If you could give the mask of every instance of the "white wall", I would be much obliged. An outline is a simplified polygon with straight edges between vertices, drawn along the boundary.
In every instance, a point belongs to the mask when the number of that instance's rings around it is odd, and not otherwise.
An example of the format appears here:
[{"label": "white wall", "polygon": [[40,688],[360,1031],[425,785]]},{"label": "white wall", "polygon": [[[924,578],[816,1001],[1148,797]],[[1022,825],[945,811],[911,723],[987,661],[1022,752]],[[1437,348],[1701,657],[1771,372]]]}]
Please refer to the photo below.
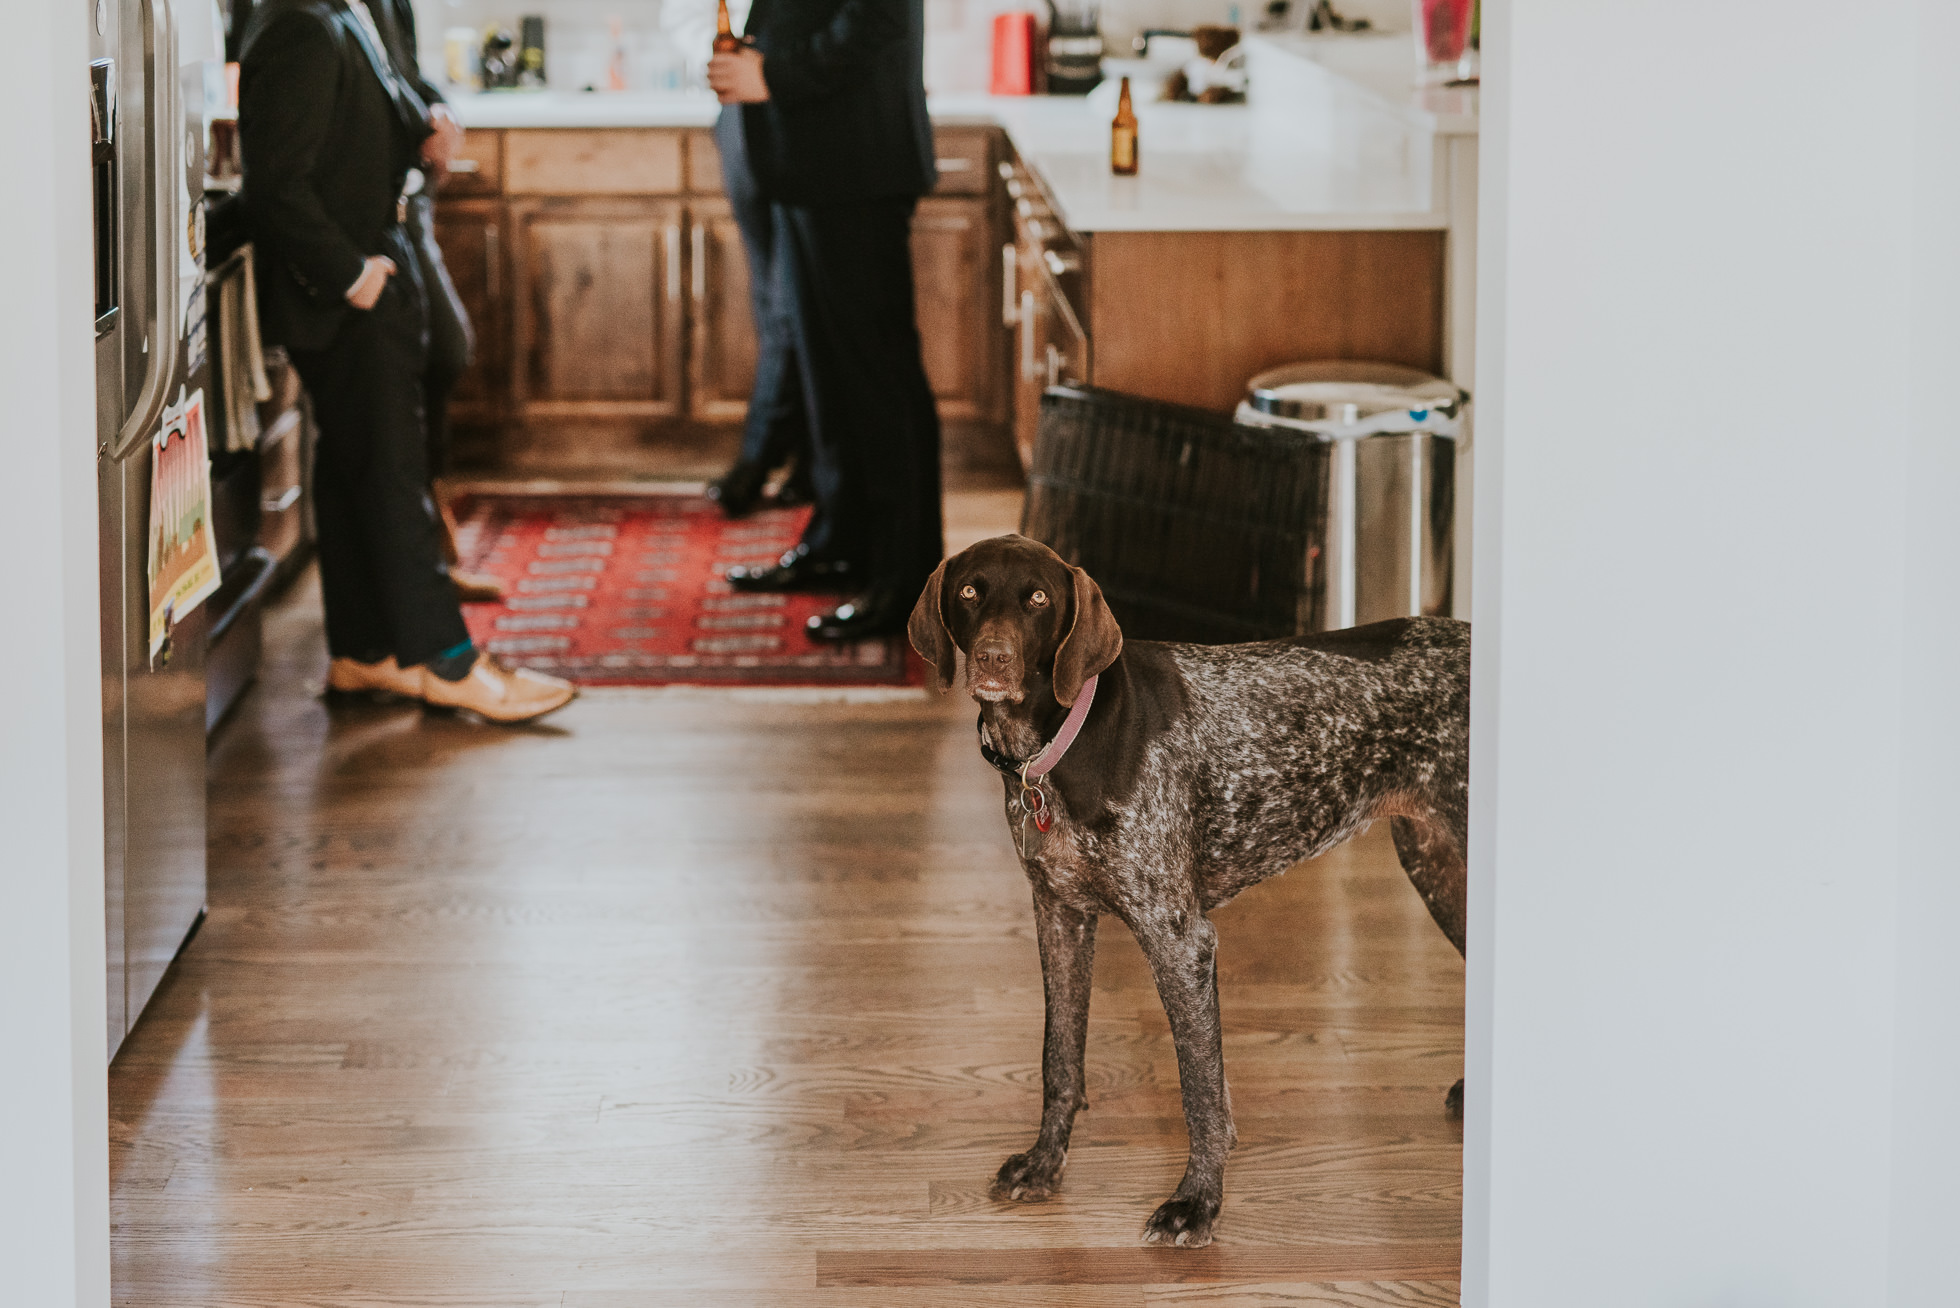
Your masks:
[{"label": "white wall", "polygon": [[0,1301],[24,1306],[107,1305],[109,1296],[100,762],[90,282],[86,23],[93,6],[78,0],[10,0],[7,20],[13,47],[26,52],[0,80],[0,176],[7,179],[8,203],[0,207],[0,243],[9,253],[5,312],[0,314],[0,396],[4,396],[5,491],[0,516],[7,635],[0,645],[0,926]]},{"label": "white wall", "polygon": [[1669,0],[1638,6],[1495,0],[1486,7],[1480,296],[1470,1120],[1466,1134],[1466,1304],[1499,1308],[1928,1305],[1950,1301],[1960,1143],[1954,1120],[1958,850],[1947,831],[1956,800],[1959,431],[1949,393],[1959,373],[1953,167],[1960,123],[1943,57],[1957,26],[1941,0],[1879,0],[1856,11],[1818,0],[1768,6]]},{"label": "white wall", "polygon": [[1953,938],[1960,916],[1960,856],[1956,856],[1951,816],[1960,802],[1960,757],[1954,746],[1960,714],[1960,611],[1952,561],[1960,557],[1960,424],[1951,393],[1960,368],[1960,82],[1952,74],[1949,55],[1960,46],[1960,6],[1928,1],[1919,14],[1914,110],[1922,129],[1913,147],[1913,409],[1906,461],[1898,479],[1908,558],[1905,574],[1904,662],[1901,688],[1902,776],[1893,1152],[1891,1304],[1900,1308],[1941,1303],[1956,1298],[1951,1251],[1960,1236],[1960,1150],[1954,1147],[1954,1099],[1960,1084],[1960,950]]}]

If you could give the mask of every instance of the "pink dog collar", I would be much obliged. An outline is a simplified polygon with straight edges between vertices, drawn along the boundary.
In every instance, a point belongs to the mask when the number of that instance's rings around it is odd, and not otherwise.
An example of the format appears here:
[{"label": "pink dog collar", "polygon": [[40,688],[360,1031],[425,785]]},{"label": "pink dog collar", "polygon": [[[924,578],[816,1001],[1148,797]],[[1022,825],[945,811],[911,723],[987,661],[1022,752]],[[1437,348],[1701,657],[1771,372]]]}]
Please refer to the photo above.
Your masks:
[{"label": "pink dog collar", "polygon": [[1024,782],[1042,777],[1057,766],[1080,732],[1092,705],[1099,676],[1092,675],[1084,681],[1081,690],[1066,719],[1057,734],[1039,754],[1021,767],[1020,774]]}]

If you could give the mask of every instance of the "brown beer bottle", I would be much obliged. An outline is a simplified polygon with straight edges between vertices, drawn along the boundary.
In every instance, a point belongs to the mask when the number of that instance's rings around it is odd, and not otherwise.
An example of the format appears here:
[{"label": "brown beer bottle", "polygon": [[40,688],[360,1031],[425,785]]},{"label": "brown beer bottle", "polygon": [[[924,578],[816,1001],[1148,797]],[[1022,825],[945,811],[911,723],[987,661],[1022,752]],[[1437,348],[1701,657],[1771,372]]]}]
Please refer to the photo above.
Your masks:
[{"label": "brown beer bottle", "polygon": [[743,48],[743,40],[733,34],[731,20],[727,0],[717,0],[717,31],[713,41],[713,51],[717,54],[736,52]]},{"label": "brown beer bottle", "polygon": [[1133,107],[1129,76],[1124,76],[1121,83],[1118,106],[1111,128],[1111,172],[1118,175],[1135,175],[1138,170],[1138,121]]}]

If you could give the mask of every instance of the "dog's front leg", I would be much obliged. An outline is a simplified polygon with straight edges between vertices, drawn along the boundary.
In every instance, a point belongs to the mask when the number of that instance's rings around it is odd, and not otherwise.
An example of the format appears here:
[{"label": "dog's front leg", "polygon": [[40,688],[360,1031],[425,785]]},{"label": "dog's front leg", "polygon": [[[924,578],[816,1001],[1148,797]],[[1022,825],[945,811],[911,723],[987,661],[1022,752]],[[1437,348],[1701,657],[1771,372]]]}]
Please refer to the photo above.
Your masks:
[{"label": "dog's front leg", "polygon": [[992,1187],[995,1197],[1029,1201],[1047,1198],[1057,1185],[1066,1160],[1074,1115],[1087,1104],[1085,1089],[1085,1050],[1097,922],[1097,915],[1073,909],[1038,889],[1035,895],[1036,922],[1044,985],[1046,1014],[1043,1053],[1043,1113],[1038,1139],[1029,1151],[1012,1156],[1000,1167]]},{"label": "dog's front leg", "polygon": [[1146,955],[1171,1026],[1178,1060],[1181,1095],[1187,1123],[1190,1150],[1185,1174],[1174,1195],[1156,1210],[1144,1227],[1143,1242],[1195,1247],[1209,1244],[1222,1201],[1225,1161],[1236,1140],[1224,1070],[1217,981],[1215,930],[1195,904],[1133,921],[1131,927]]}]

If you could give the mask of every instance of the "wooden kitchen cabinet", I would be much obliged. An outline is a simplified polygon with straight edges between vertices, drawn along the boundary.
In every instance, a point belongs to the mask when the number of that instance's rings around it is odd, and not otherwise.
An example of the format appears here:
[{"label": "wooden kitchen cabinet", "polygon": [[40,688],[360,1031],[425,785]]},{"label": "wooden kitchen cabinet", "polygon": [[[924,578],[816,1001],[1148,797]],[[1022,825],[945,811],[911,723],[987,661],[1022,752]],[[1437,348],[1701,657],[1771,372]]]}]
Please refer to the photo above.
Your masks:
[{"label": "wooden kitchen cabinet", "polygon": [[552,198],[512,202],[515,357],[511,378],[519,418],[657,419],[680,415],[683,395],[683,203],[678,200]]},{"label": "wooden kitchen cabinet", "polygon": [[921,200],[913,221],[912,238],[917,314],[926,370],[943,419],[991,419],[999,417],[1001,332],[993,274],[999,263],[999,231],[990,201],[984,196],[934,196]]},{"label": "wooden kitchen cabinet", "polygon": [[475,332],[475,353],[470,367],[459,377],[451,397],[451,420],[463,423],[494,423],[504,415],[509,365],[505,254],[505,209],[501,201],[480,199],[452,200],[447,182],[436,212],[435,231],[448,271]]},{"label": "wooden kitchen cabinet", "polygon": [[[452,400],[460,460],[479,469],[561,474],[705,475],[732,459],[753,380],[757,354],[745,253],[726,198],[712,134],[699,129],[638,128],[472,130],[463,148],[471,166],[446,182],[437,209],[438,240],[478,333],[478,358]],[[1006,338],[997,301],[1001,208],[991,180],[1000,134],[985,126],[952,126],[936,132],[941,189],[919,205],[912,244],[926,368],[947,427],[948,467],[985,463],[982,447],[997,443],[1006,405]]]},{"label": "wooden kitchen cabinet", "polygon": [[689,201],[689,295],[690,343],[687,410],[690,417],[701,422],[739,422],[744,418],[755,375],[758,347],[751,308],[749,268],[740,233],[727,200],[696,198]]}]

